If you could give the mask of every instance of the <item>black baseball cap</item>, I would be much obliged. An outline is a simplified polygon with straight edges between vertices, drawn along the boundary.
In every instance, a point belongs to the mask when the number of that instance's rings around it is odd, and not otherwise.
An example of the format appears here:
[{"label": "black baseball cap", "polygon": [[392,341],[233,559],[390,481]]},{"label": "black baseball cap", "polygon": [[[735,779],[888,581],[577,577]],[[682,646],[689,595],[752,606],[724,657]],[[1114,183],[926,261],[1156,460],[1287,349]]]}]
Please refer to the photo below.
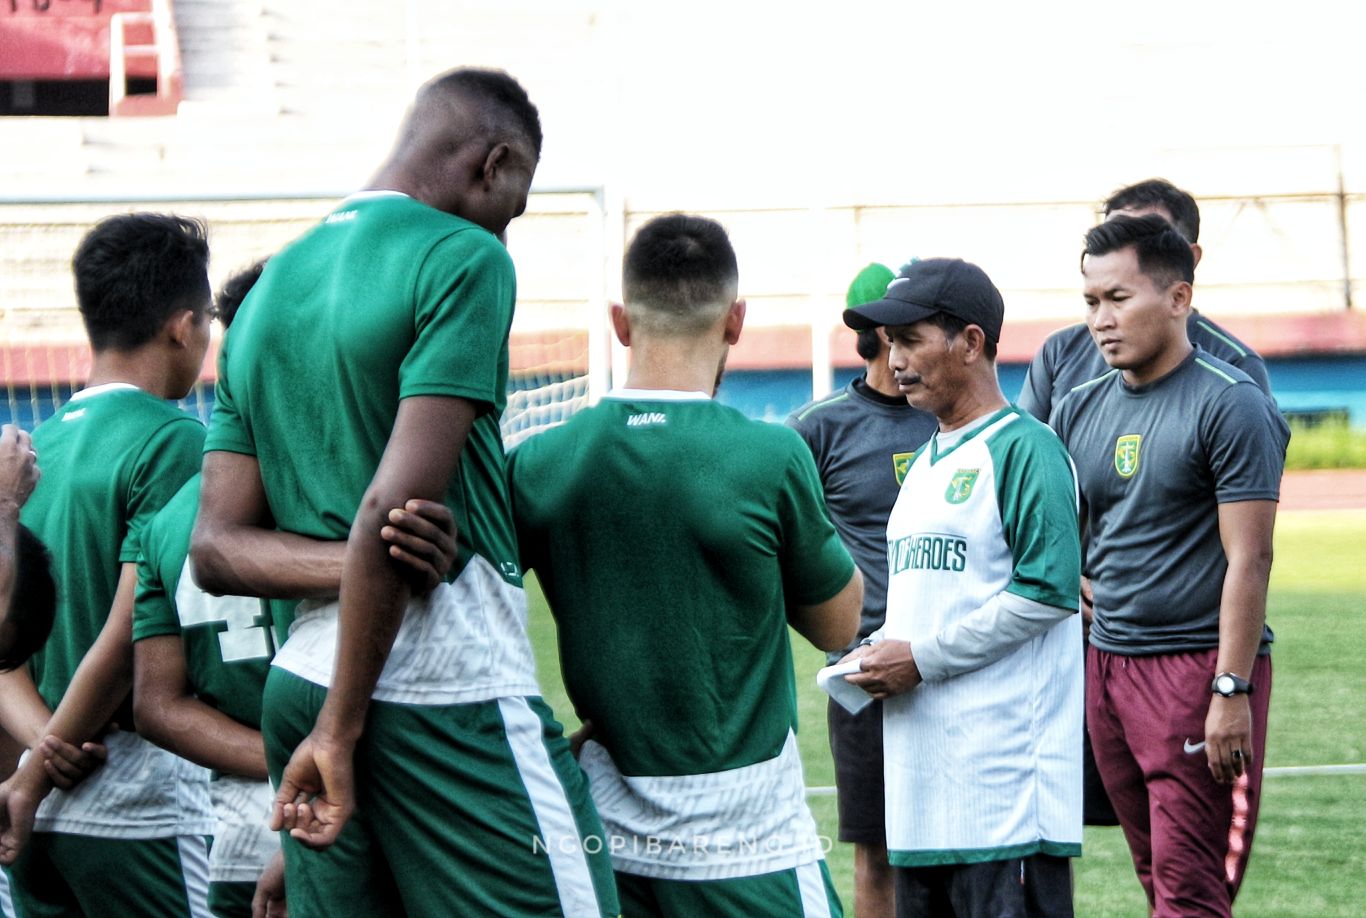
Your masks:
[{"label": "black baseball cap", "polygon": [[844,311],[843,320],[848,327],[859,331],[884,326],[911,325],[937,313],[944,313],[981,327],[992,344],[999,342],[1004,310],[1003,298],[982,268],[961,259],[932,258],[912,262],[902,267],[900,274],[889,283],[882,298]]}]

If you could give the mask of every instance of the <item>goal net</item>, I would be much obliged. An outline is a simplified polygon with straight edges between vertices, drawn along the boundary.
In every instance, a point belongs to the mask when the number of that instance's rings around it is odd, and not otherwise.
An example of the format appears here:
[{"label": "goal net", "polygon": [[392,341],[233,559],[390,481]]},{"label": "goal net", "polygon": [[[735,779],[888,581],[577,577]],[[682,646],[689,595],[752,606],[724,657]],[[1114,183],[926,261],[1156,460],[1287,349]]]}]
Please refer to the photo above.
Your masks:
[{"label": "goal net", "polygon": [[[188,200],[0,201],[0,376],[6,388],[0,403],[0,421],[32,430],[83,386],[90,370],[90,357],[74,296],[69,260],[84,233],[105,215],[136,210],[171,212],[204,219],[210,231],[211,279],[215,288],[231,273],[285,246],[333,207],[339,197],[261,198],[207,198]],[[526,214],[510,225],[508,243],[518,270],[518,304],[510,338],[507,406],[501,423],[508,447],[564,420],[599,397],[608,383],[606,309],[615,259],[607,257],[608,221],[600,188],[533,190]],[[202,378],[181,406],[207,420],[213,408],[214,348]]]}]

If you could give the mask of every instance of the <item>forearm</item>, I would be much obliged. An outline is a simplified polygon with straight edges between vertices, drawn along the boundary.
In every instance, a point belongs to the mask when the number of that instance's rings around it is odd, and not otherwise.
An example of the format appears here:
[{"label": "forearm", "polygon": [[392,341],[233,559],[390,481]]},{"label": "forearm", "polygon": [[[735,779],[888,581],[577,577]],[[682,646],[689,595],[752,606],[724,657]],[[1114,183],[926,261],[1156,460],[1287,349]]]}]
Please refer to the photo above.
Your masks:
[{"label": "forearm", "polygon": [[135,711],[138,732],[151,742],[199,765],[225,773],[260,780],[268,778],[262,737],[260,732],[244,725],[193,696],[181,696],[173,698],[157,698],[138,701]]},{"label": "forearm", "polygon": [[13,592],[16,576],[19,504],[11,497],[0,495],[0,618],[8,610]]},{"label": "forearm", "polygon": [[937,681],[979,669],[1005,656],[1025,642],[1046,631],[1076,612],[1034,601],[1003,591],[976,609],[929,638],[914,643],[913,649],[917,665],[924,681]]},{"label": "forearm", "polygon": [[330,736],[348,742],[354,741],[361,733],[371,697],[398,632],[410,593],[409,586],[398,574],[379,535],[378,517],[388,504],[369,492],[357,516],[348,543],[341,588],[336,665],[331,686],[318,720],[319,729]]},{"label": "forearm", "polygon": [[812,606],[793,606],[788,613],[789,624],[818,649],[829,651],[838,650],[847,646],[857,634],[863,602],[863,580],[861,572],[855,567],[849,580],[839,593],[822,603]]},{"label": "forearm", "polygon": [[347,543],[316,540],[293,533],[240,525],[220,525],[196,531],[192,554],[196,582],[205,590],[220,595],[254,596],[283,599],[334,598],[339,592]]},{"label": "forearm", "polygon": [[1216,672],[1231,672],[1248,679],[1262,642],[1265,619],[1266,600],[1270,569],[1270,557],[1263,559],[1253,558],[1236,562],[1230,561],[1221,596],[1218,650]]},{"label": "forearm", "polygon": [[0,674],[0,727],[15,740],[28,748],[33,748],[41,739],[52,712],[44,702],[26,668],[21,668],[14,671]]},{"label": "forearm", "polygon": [[43,730],[43,735],[54,735],[71,744],[77,745],[100,736],[132,689],[133,681],[131,634],[127,635],[120,647],[118,641],[106,638],[107,628],[83,659],[61,700]]},{"label": "forearm", "polygon": [[125,562],[121,568],[117,590],[106,622],[95,642],[86,653],[44,731],[74,745],[96,738],[102,733],[122,702],[128,697],[133,685],[132,611],[137,581],[137,565]]}]

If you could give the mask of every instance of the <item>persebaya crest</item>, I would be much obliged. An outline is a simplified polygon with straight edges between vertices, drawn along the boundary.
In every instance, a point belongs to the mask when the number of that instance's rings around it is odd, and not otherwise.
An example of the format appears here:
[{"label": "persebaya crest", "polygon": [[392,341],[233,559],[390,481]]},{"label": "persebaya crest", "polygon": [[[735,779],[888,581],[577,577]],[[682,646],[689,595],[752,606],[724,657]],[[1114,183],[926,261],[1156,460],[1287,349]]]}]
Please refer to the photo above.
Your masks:
[{"label": "persebaya crest", "polygon": [[952,504],[960,504],[964,502],[970,497],[979,474],[979,469],[958,469],[954,474],[945,493],[945,500]]},{"label": "persebaya crest", "polygon": [[903,484],[907,473],[916,453],[913,451],[909,452],[900,452],[892,454],[893,469],[898,486]]},{"label": "persebaya crest", "polygon": [[1140,461],[1140,450],[1142,435],[1134,434],[1119,436],[1116,441],[1114,457],[1114,465],[1118,474],[1125,479],[1132,478],[1138,470]]}]

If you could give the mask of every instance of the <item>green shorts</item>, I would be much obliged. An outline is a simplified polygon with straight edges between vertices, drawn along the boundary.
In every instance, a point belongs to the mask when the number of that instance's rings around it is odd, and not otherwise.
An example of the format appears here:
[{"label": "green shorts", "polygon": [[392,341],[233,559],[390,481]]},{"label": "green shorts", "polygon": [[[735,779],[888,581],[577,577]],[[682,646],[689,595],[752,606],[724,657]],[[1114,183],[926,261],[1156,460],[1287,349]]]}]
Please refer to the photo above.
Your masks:
[{"label": "green shorts", "polygon": [[[581,842],[586,837],[601,839],[604,833],[591,802],[586,779],[571,756],[561,728],[540,699],[515,697],[470,704],[431,706],[373,702],[355,760],[357,794],[355,815],[341,833],[346,844],[312,852],[283,835],[290,915],[372,915],[403,911],[411,915],[492,914],[503,916],[560,914],[617,916],[619,910],[607,851]],[[312,727],[326,690],[274,666],[265,689],[263,731],[272,779],[277,782],[291,752]]]},{"label": "green shorts", "polygon": [[11,899],[17,918],[45,918],[95,916],[143,918],[148,915],[200,917],[206,914],[208,889],[208,840],[197,835],[147,840],[130,840],[37,831],[9,871]]},{"label": "green shorts", "polygon": [[210,882],[208,900],[209,909],[216,918],[250,918],[252,911],[252,902],[257,884],[249,882]]},{"label": "green shorts", "polygon": [[695,916],[733,916],[737,918],[842,918],[843,910],[824,860],[791,869],[750,877],[700,881],[662,880],[617,872],[616,876],[624,918],[691,918]]}]

